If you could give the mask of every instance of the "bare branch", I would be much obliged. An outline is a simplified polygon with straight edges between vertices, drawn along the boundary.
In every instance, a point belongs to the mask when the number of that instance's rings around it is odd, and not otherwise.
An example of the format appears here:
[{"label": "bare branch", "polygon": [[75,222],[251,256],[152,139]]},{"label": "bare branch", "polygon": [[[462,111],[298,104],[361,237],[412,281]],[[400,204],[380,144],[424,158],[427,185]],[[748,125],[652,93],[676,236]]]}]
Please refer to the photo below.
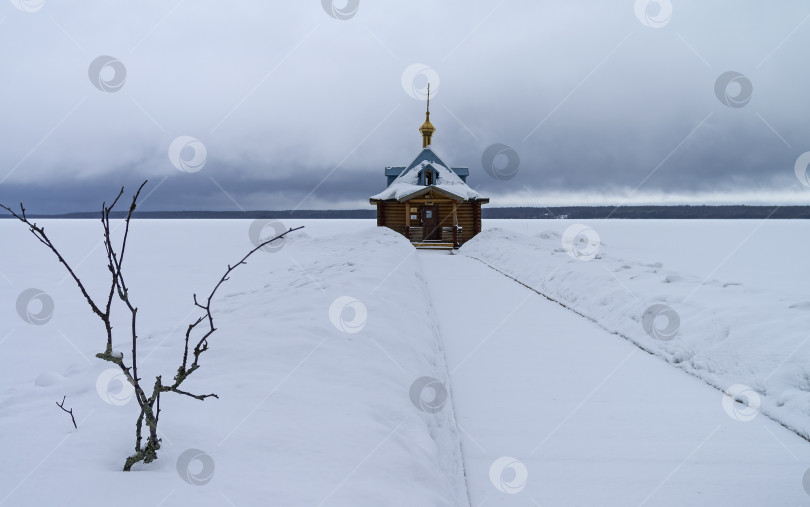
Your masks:
[{"label": "bare branch", "polygon": [[77,429],[77,426],[73,412],[73,409],[67,410],[64,406],[66,395],[64,395],[61,404],[59,402],[55,402],[62,410],[70,415],[75,429]]},{"label": "bare branch", "polygon": [[[263,242],[250,251],[245,255],[233,266],[229,264],[227,269],[224,274],[215,286],[207,298],[205,305],[199,304],[195,293],[194,298],[194,304],[206,311],[206,315],[209,325],[209,330],[202,336],[194,350],[194,361],[191,367],[196,367],[198,363],[199,355],[207,349],[207,339],[216,329],[214,325],[213,318],[211,311],[211,303],[214,296],[222,284],[228,280],[231,272],[238,266],[247,264],[247,259],[265,246],[275,241],[282,239],[289,233],[302,229],[304,227],[291,228],[284,232],[270,239]],[[186,349],[183,357],[187,357],[187,344]],[[192,327],[198,325],[195,322]]]},{"label": "bare branch", "polygon": [[197,395],[175,388],[166,389],[179,394],[188,396],[199,400],[203,400],[209,397],[220,398],[215,394]]},{"label": "bare branch", "polygon": [[17,219],[28,226],[30,231],[37,239],[51,250],[56,256],[59,262],[63,264],[78,286],[94,313],[103,318],[104,315],[91,297],[78,277],[72,268],[62,256],[45,232],[44,228],[37,226],[36,223],[29,221],[25,214],[25,208],[20,203],[21,214],[18,214],[8,207],[0,203],[0,207],[4,209]]}]

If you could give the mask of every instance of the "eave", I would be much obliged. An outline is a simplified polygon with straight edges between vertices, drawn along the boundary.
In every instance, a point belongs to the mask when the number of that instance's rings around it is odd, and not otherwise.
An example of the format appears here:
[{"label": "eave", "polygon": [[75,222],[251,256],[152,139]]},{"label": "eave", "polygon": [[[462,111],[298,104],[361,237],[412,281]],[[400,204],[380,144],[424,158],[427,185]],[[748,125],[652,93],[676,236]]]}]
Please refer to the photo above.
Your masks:
[{"label": "eave", "polygon": [[458,202],[479,202],[483,204],[489,203],[489,198],[482,197],[478,198],[467,199],[434,185],[430,185],[401,197],[397,199],[371,199],[368,201],[372,204],[379,202],[405,202],[412,199],[417,198],[432,191],[443,196]]}]

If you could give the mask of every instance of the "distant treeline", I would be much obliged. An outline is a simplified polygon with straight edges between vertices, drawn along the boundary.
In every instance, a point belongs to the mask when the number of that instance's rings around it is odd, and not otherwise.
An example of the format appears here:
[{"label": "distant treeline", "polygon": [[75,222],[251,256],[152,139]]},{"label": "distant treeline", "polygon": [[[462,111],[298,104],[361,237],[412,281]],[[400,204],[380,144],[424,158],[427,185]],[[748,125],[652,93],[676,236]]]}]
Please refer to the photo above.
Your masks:
[{"label": "distant treeline", "polygon": [[[541,208],[533,207],[482,207],[482,219],[601,219],[605,218],[626,219],[803,219],[810,218],[810,206],[734,206],[581,206]],[[260,218],[275,219],[376,219],[376,209],[358,209],[356,210],[305,210],[283,211],[194,211],[136,212],[135,217],[145,219],[255,219]],[[36,218],[96,219],[100,217],[100,212],[83,212],[58,215],[29,215]],[[115,218],[124,218],[125,211],[110,214]],[[10,215],[0,215],[1,219]]]},{"label": "distant treeline", "polygon": [[557,218],[580,219],[600,219],[604,218],[627,219],[762,219],[766,218],[783,219],[810,219],[810,206],[746,206],[742,205],[722,206],[685,206],[581,206],[538,208],[530,207],[482,208],[482,218],[506,219],[510,218],[533,219],[552,219]]},{"label": "distant treeline", "polygon": [[[266,211],[159,211],[155,212],[137,211],[132,216],[143,219],[249,219],[266,218],[287,219],[291,218],[306,219],[376,219],[376,209],[365,209],[363,210],[310,210]],[[37,218],[51,218],[88,219],[100,218],[100,211],[98,212],[81,212],[56,215],[37,215],[29,214],[29,216]],[[125,210],[109,214],[114,218],[124,218],[126,214]],[[11,215],[0,215],[0,218],[7,218]]]}]

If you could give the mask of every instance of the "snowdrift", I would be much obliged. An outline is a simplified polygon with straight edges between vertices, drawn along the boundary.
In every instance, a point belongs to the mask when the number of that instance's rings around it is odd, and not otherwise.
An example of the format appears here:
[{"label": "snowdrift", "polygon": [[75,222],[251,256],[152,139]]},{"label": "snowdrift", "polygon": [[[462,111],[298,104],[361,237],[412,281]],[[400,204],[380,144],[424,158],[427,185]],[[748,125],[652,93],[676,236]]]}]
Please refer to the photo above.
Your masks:
[{"label": "snowdrift", "polygon": [[[751,417],[758,410],[806,438],[810,438],[810,343],[810,301],[747,288],[733,281],[703,280],[689,274],[670,271],[654,260],[624,259],[611,255],[611,245],[586,245],[580,258],[569,254],[559,233],[546,232],[533,236],[497,229],[484,231],[462,247],[461,253],[482,262],[634,343],[638,346],[733,396],[748,407],[738,406],[740,418]],[[698,245],[684,246],[684,254],[700,255],[687,250]]]},{"label": "snowdrift", "polygon": [[[3,340],[0,366],[0,444],[6,465],[0,475],[0,503],[7,505],[259,505],[431,506],[468,505],[460,446],[448,387],[439,410],[426,410],[413,401],[412,386],[417,379],[428,376],[449,387],[443,351],[422,275],[411,244],[389,229],[372,227],[356,233],[317,239],[295,232],[278,251],[259,252],[223,286],[213,306],[217,329],[200,369],[183,387],[195,392],[216,392],[220,398],[202,402],[178,396],[164,396],[161,403],[162,448],[157,461],[129,473],[119,472],[134,442],[135,402],[104,373],[110,366],[92,356],[103,346],[103,332],[76,290],[68,284],[58,285],[60,268],[18,224],[5,224],[4,237],[20,247],[3,259],[20,266],[13,276],[15,287],[36,283],[55,298],[57,311],[45,326],[23,324],[11,304],[4,305],[0,319],[16,329]],[[131,242],[131,295],[143,304],[139,370],[143,378],[173,375],[190,306],[189,282],[200,293],[249,247],[247,222],[242,229],[227,221],[191,223],[138,221]],[[98,237],[96,221],[52,223],[51,235],[62,235],[69,258],[81,257]],[[77,413],[78,431],[53,404],[64,396]],[[101,278],[94,279],[90,268],[103,252],[97,251],[81,268],[92,290],[103,286]],[[180,291],[182,306],[167,311]],[[124,334],[115,348],[129,351]],[[429,389],[423,395],[426,404],[434,398]],[[189,450],[202,458],[189,461]]]}]

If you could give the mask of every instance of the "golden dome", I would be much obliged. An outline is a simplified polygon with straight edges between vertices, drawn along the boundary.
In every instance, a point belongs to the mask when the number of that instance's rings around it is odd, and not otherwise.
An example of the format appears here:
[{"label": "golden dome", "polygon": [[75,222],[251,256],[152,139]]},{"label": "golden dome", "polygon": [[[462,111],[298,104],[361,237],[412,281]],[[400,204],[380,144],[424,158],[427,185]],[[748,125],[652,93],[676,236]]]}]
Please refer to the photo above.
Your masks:
[{"label": "golden dome", "polygon": [[420,131],[423,135],[427,135],[431,134],[435,131],[435,127],[430,123],[429,118],[429,113],[427,113],[426,121],[425,121],[419,129]]}]

